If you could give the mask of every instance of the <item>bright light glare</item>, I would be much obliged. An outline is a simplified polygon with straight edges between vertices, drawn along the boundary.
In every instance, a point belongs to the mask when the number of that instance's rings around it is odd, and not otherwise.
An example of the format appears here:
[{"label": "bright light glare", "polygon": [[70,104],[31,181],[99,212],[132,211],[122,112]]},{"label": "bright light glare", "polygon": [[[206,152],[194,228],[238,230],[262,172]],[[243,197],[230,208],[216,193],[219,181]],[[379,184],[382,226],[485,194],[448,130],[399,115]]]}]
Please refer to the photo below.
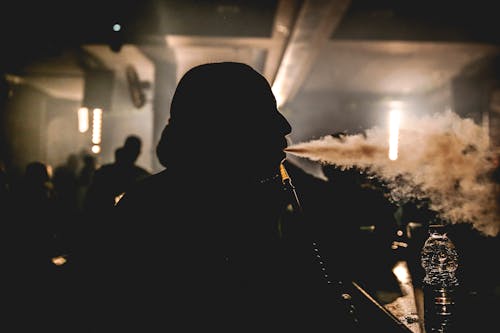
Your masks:
[{"label": "bright light glare", "polygon": [[121,30],[121,25],[117,23],[113,25],[113,31],[117,32]]},{"label": "bright light glare", "polygon": [[100,146],[98,145],[93,145],[91,148],[92,152],[96,154],[98,154],[101,150]]},{"label": "bright light glare", "polygon": [[278,84],[275,82],[272,87],[272,90],[276,100],[277,108],[280,109],[284,104],[284,97]]},{"label": "bright light glare", "polygon": [[46,168],[48,174],[51,179],[53,176],[53,167],[51,165],[47,165]]},{"label": "bright light glare", "polygon": [[406,262],[402,261],[398,261],[393,268],[393,272],[396,277],[400,283],[407,283],[411,281],[411,277],[408,266],[407,266]]},{"label": "bright light glare", "polygon": [[101,139],[102,121],[102,109],[97,108],[93,110],[93,114],[92,135],[92,143],[97,145],[101,143]]},{"label": "bright light glare", "polygon": [[61,266],[65,264],[67,261],[67,259],[63,256],[52,257],[52,263],[57,266]]},{"label": "bright light glare", "polygon": [[89,128],[89,117],[88,108],[84,107],[81,107],[78,111],[78,124],[79,132],[81,133],[85,133]]},{"label": "bright light glare", "polygon": [[118,205],[118,203],[125,193],[124,191],[123,193],[122,193],[117,196],[115,196],[114,201],[115,206],[117,203]]},{"label": "bright light glare", "polygon": [[401,115],[400,114],[400,110],[396,109],[390,110],[389,129],[389,160],[396,160],[398,157],[398,145],[399,135],[400,119]]}]

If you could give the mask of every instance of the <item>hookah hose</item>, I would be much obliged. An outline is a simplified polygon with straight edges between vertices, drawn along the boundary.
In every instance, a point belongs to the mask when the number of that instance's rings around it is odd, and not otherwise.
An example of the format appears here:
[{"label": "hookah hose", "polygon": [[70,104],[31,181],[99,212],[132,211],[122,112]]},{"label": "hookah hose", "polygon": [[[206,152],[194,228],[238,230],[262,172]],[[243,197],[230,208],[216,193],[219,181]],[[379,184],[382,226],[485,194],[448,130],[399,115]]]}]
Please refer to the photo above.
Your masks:
[{"label": "hookah hose", "polygon": [[[333,283],[326,264],[326,259],[321,255],[320,250],[319,242],[312,237],[309,237],[309,241],[311,242],[313,259],[315,263],[318,267],[326,283],[334,288],[335,297],[339,297],[345,308],[348,316],[354,325],[358,325],[358,319],[356,315],[356,310],[352,301],[351,295],[344,289],[344,285],[342,280],[338,280]],[[301,220],[303,219],[303,209],[300,203],[297,193],[289,175],[283,163],[280,163],[280,174],[282,182],[286,191],[289,192],[291,199],[291,204],[294,212],[296,212]]]}]

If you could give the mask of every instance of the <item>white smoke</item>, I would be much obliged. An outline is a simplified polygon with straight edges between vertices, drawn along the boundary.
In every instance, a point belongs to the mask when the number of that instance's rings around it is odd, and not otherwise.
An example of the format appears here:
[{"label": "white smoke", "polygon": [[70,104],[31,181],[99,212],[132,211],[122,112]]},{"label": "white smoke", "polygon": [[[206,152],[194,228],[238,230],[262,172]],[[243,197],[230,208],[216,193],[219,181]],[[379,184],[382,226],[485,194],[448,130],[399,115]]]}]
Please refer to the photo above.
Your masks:
[{"label": "white smoke", "polygon": [[414,199],[426,199],[431,207],[441,218],[449,223],[471,223],[474,227],[485,235],[496,236],[500,230],[500,216],[497,203],[497,184],[492,180],[491,176],[495,166],[486,131],[471,119],[463,119],[451,111],[418,118],[405,118],[400,130],[399,139],[399,151],[397,160],[389,160],[388,155],[388,130],[381,128],[375,128],[365,131],[364,135],[349,135],[339,138],[328,136],[315,140],[291,145],[286,151],[295,155],[328,164],[334,164],[347,169],[354,166],[365,168],[371,173],[375,174],[389,184],[392,197],[397,200]]}]

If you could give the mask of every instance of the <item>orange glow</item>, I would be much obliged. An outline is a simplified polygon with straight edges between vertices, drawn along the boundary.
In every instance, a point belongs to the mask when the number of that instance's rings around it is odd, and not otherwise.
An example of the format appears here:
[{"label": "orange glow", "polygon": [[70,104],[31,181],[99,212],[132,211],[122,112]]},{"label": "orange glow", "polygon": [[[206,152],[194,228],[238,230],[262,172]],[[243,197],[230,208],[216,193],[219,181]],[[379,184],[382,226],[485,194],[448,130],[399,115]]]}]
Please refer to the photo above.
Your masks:
[{"label": "orange glow", "polygon": [[61,266],[65,264],[67,262],[67,258],[66,260],[65,256],[59,256],[52,258],[52,263],[57,266]]},{"label": "orange glow", "polygon": [[114,204],[116,205],[118,203],[125,193],[126,192],[124,192],[120,194],[114,198]]},{"label": "orange glow", "polygon": [[91,149],[93,153],[97,154],[100,153],[101,149],[99,145],[93,145]]}]

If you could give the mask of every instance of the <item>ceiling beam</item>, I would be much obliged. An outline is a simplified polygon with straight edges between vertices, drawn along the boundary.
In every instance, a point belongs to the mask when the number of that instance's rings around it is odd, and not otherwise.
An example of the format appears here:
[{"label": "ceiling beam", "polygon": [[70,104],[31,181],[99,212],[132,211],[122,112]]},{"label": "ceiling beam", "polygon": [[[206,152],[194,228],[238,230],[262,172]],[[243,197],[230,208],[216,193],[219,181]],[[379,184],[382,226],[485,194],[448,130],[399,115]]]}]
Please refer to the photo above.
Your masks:
[{"label": "ceiling beam", "polygon": [[167,35],[165,39],[167,47],[174,49],[178,49],[184,47],[214,47],[249,48],[265,50],[266,55],[262,73],[271,84],[276,76],[288,40],[294,23],[294,19],[299,9],[298,5],[299,1],[291,0],[279,0],[277,6],[276,13],[270,38],[240,37],[214,37],[194,36],[172,35]]},{"label": "ceiling beam", "polygon": [[262,48],[266,49],[271,47],[272,43],[271,39],[267,38],[245,37],[207,37],[197,36],[175,35],[168,35],[165,37],[167,46],[172,48],[181,47],[197,46],[220,47],[247,47]]},{"label": "ceiling beam", "polygon": [[298,1],[286,0],[280,0],[276,12],[271,38],[272,45],[268,48],[267,53],[266,60],[264,65],[263,74],[268,80],[272,84],[276,76],[289,38],[293,27],[295,17],[299,8]]},{"label": "ceiling beam", "polygon": [[292,32],[285,50],[273,84],[273,90],[276,96],[278,106],[282,106],[295,95],[309,72],[314,61],[322,47],[327,41],[341,21],[350,3],[350,0],[305,0],[300,10]]}]

